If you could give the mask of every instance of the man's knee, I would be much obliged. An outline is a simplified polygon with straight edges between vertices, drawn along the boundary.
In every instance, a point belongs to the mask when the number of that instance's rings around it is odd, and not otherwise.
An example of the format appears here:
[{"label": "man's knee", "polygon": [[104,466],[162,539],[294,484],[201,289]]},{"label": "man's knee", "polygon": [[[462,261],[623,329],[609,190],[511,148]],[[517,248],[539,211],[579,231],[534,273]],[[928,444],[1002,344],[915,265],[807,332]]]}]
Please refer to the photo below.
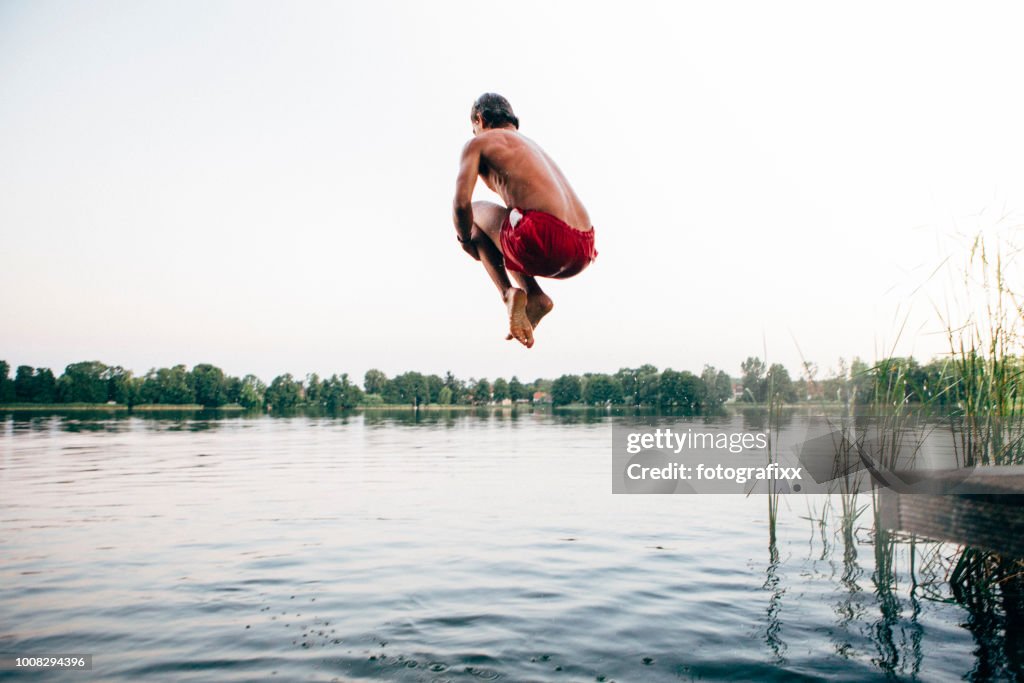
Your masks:
[{"label": "man's knee", "polygon": [[484,231],[492,240],[496,242],[502,225],[507,214],[507,210],[503,207],[495,203],[484,201],[477,201],[473,203],[473,213],[475,225]]},{"label": "man's knee", "polygon": [[480,200],[471,202],[474,213],[487,213],[495,211],[501,211],[505,208],[493,202],[487,201]]}]

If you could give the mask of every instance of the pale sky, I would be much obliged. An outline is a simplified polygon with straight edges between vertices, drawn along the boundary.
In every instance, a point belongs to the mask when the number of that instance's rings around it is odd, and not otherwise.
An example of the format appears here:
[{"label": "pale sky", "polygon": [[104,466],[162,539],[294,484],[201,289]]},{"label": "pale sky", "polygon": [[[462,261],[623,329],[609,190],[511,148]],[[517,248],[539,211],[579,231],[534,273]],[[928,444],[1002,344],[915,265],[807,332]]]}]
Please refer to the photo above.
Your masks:
[{"label": "pale sky", "polygon": [[[154,366],[211,362],[234,374],[365,372],[367,368],[529,378],[648,364],[697,371],[707,362],[736,375],[745,356],[764,355],[797,371],[801,353],[827,370],[840,356],[874,358],[892,343],[903,310],[917,317],[897,350],[926,358],[943,348],[931,308],[910,295],[942,257],[935,237],[1024,207],[1023,9],[1016,3],[782,3],[16,2],[0,2],[0,359],[59,370],[72,361],[97,359],[143,372]],[[468,116],[473,99],[486,90],[506,95],[521,119],[521,130],[553,155],[590,211],[600,257],[582,276],[549,286],[557,308],[539,329],[531,351],[505,340],[505,310],[481,266],[462,253],[453,236],[451,205],[459,152],[471,134]]]}]

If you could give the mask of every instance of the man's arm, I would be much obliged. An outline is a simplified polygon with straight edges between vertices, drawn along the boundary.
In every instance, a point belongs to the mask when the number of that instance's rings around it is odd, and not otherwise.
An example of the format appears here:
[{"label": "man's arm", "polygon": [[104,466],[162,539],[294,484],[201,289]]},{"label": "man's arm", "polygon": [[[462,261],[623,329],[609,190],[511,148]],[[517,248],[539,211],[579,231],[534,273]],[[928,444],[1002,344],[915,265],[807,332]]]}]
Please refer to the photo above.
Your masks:
[{"label": "man's arm", "polygon": [[456,182],[455,195],[453,203],[453,218],[459,241],[463,244],[463,248],[473,257],[477,258],[476,250],[469,242],[473,226],[472,195],[479,174],[480,156],[480,146],[478,138],[474,138],[467,143],[463,150],[458,177]]}]

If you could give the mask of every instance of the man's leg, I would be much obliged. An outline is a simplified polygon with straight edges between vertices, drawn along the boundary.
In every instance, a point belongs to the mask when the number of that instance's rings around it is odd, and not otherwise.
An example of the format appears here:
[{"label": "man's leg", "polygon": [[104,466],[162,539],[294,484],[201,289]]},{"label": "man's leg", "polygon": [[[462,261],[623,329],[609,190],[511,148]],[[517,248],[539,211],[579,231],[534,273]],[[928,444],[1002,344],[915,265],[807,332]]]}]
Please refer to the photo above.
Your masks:
[{"label": "man's leg", "polygon": [[[553,301],[540,287],[536,279],[532,276],[510,270],[513,279],[527,292],[528,301],[526,311],[531,325],[535,330],[541,319],[553,309]],[[510,335],[507,339],[511,339]]]},{"label": "man's leg", "polygon": [[[541,288],[534,277],[513,271],[509,271],[512,277],[527,294],[526,312],[532,328],[536,328],[542,318],[553,309],[553,301]],[[500,229],[509,209],[490,202],[479,201],[473,203],[474,219],[475,227],[485,234],[500,253]],[[493,267],[485,260],[478,244],[478,251],[481,255],[481,259],[495,283],[503,294],[510,285],[502,259],[498,274],[492,272]],[[514,336],[510,333],[505,339],[511,340]]]},{"label": "man's leg", "polygon": [[515,338],[528,348],[533,346],[533,330],[527,310],[529,301],[526,291],[512,286],[505,268],[503,256],[500,247],[500,229],[505,217],[509,210],[494,203],[481,201],[473,203],[474,225],[470,239],[476,248],[479,258],[501,295],[509,314],[510,325],[508,339]]}]

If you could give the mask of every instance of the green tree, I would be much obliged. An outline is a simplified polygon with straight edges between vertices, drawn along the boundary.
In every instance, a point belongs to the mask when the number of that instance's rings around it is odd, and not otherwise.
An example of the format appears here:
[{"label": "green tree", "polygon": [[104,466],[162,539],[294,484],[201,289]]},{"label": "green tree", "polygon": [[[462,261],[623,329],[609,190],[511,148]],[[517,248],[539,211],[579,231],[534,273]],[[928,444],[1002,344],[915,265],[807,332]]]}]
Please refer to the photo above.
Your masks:
[{"label": "green tree", "polygon": [[701,375],[701,378],[704,383],[706,391],[706,396],[705,400],[708,407],[714,408],[719,407],[732,397],[732,382],[728,375],[723,371],[718,370],[709,365],[705,365]]},{"label": "green tree", "polygon": [[18,402],[31,403],[53,403],[56,399],[56,381],[51,371],[47,368],[33,368],[29,366],[19,366],[16,370],[15,378],[12,384],[13,388],[13,399]]},{"label": "green tree", "polygon": [[944,359],[935,359],[922,367],[920,385],[917,390],[917,401],[945,407],[956,402],[958,398],[956,389],[957,385],[951,374],[951,363]]},{"label": "green tree", "polygon": [[17,367],[14,380],[14,393],[16,402],[23,403],[36,402],[36,379],[34,367],[22,365]]},{"label": "green tree", "polygon": [[667,367],[660,375],[658,386],[658,394],[660,407],[669,407],[681,405],[685,397],[682,394],[682,374]]},{"label": "green tree", "polygon": [[107,366],[99,361],[87,361],[68,365],[57,383],[58,401],[68,403],[103,403],[107,401],[108,389],[106,380],[104,376]]},{"label": "green tree", "polygon": [[14,401],[14,387],[13,382],[10,377],[10,366],[8,362],[4,361],[0,361],[0,403],[10,403]]},{"label": "green tree", "polygon": [[377,369],[370,369],[365,374],[363,388],[367,394],[374,394],[383,395],[389,379],[385,373]]},{"label": "green tree", "polygon": [[421,405],[428,402],[430,390],[426,377],[417,372],[407,372],[397,376],[388,382],[383,396],[386,403],[398,405]]},{"label": "green tree", "polygon": [[324,384],[320,379],[317,373],[311,373],[306,375],[306,380],[304,386],[304,401],[307,405],[314,406],[325,406],[325,401],[323,396]]},{"label": "green tree", "polygon": [[798,396],[795,384],[792,380],[787,369],[782,364],[776,363],[771,365],[767,372],[765,381],[767,389],[770,391],[775,400],[780,400],[785,403],[792,403],[798,401]]},{"label": "green tree", "polygon": [[386,404],[395,405],[400,405],[409,403],[405,378],[399,375],[394,378],[390,379],[386,382],[380,395]]},{"label": "green tree", "polygon": [[446,373],[444,380],[444,386],[448,388],[452,393],[451,404],[463,404],[468,402],[469,394],[463,381],[457,378],[450,371]]},{"label": "green tree", "polygon": [[702,409],[706,394],[706,388],[702,379],[687,371],[676,371],[666,368],[661,375],[659,385],[659,402],[664,407],[680,407],[689,412],[699,413]]},{"label": "green tree", "polygon": [[357,407],[362,404],[365,397],[364,393],[357,384],[349,380],[347,373],[343,373],[341,377],[345,393],[343,403],[340,407],[348,409]]},{"label": "green tree", "polygon": [[649,373],[638,374],[637,381],[637,390],[638,398],[637,405],[642,405],[653,406],[658,404],[661,378],[661,374],[657,372]]},{"label": "green tree", "polygon": [[532,397],[528,393],[526,388],[515,375],[513,376],[509,382],[508,387],[509,398],[514,402],[524,400]]},{"label": "green tree", "polygon": [[430,403],[430,385],[427,377],[417,372],[410,372],[408,381],[410,387],[413,400],[414,405],[424,405]]},{"label": "green tree", "polygon": [[490,383],[484,378],[482,378],[474,383],[472,393],[473,403],[478,404],[486,404],[490,402],[491,398],[491,388]]},{"label": "green tree", "polygon": [[623,398],[623,402],[628,405],[638,405],[638,383],[634,368],[624,368],[618,370],[614,376],[620,387]]},{"label": "green tree", "polygon": [[431,374],[426,377],[428,388],[428,397],[427,401],[430,403],[440,403],[440,393],[442,389],[445,386],[444,381],[441,377],[435,374]]},{"label": "green tree", "polygon": [[228,404],[241,404],[239,399],[242,388],[242,379],[234,376],[228,376],[226,379],[226,398]]},{"label": "green tree", "polygon": [[263,408],[265,401],[265,394],[267,387],[259,378],[251,374],[247,374],[241,381],[237,400],[239,404],[248,409],[252,409]]},{"label": "green tree", "polygon": [[467,393],[465,384],[450,371],[445,373],[444,374],[444,386],[452,392],[452,402],[457,403],[462,402],[464,397]]},{"label": "green tree", "polygon": [[140,395],[141,383],[134,378],[132,372],[127,370],[120,366],[111,366],[104,372],[104,378],[107,383],[107,400],[131,407],[140,401]]},{"label": "green tree", "polygon": [[180,364],[169,368],[163,368],[151,370],[147,374],[142,385],[142,402],[157,404],[182,405],[195,403],[195,395],[192,380],[192,376],[185,365]]},{"label": "green tree", "polygon": [[595,405],[603,405],[609,403],[622,403],[622,390],[615,378],[605,374],[593,374],[586,376],[583,388],[582,397],[584,403]]},{"label": "green tree", "polygon": [[437,402],[440,405],[449,405],[452,403],[453,397],[451,389],[447,386],[442,386],[439,392]]},{"label": "green tree", "polygon": [[615,381],[619,384],[624,404],[633,405],[653,404],[657,402],[657,384],[659,376],[658,370],[654,365],[646,364],[637,368],[621,368],[614,376]]},{"label": "green tree", "polygon": [[220,407],[228,402],[228,384],[227,379],[221,369],[211,364],[200,364],[193,367],[192,372],[192,381],[194,389],[195,402],[205,407]]},{"label": "green tree", "polygon": [[580,401],[582,396],[582,385],[580,377],[576,375],[563,375],[554,380],[551,386],[550,394],[553,406],[567,405],[571,403]]},{"label": "green tree", "polygon": [[767,386],[765,380],[766,368],[765,363],[757,357],[749,357],[741,364],[743,393],[742,400],[746,402],[763,403],[766,399]]},{"label": "green tree", "polygon": [[302,384],[295,380],[291,374],[286,374],[275,377],[266,391],[264,397],[267,407],[276,413],[285,413],[297,407],[302,399]]},{"label": "green tree", "polygon": [[945,401],[935,399],[947,393],[958,394],[956,386],[942,368],[933,364],[921,366],[917,360],[911,357],[891,357],[878,362],[870,372],[874,379],[874,395],[894,403],[919,402],[931,401],[940,404]]},{"label": "green tree", "polygon": [[35,377],[36,389],[36,400],[40,403],[52,403],[56,401],[57,395],[57,386],[56,379],[52,371],[48,368],[37,368]]},{"label": "green tree", "polygon": [[364,396],[362,390],[355,384],[350,381],[347,374],[343,374],[339,377],[336,373],[324,381],[322,389],[322,399],[324,407],[332,412],[354,408],[362,402]]},{"label": "green tree", "polygon": [[509,384],[504,378],[496,378],[493,383],[491,390],[492,400],[499,403],[509,398]]}]

